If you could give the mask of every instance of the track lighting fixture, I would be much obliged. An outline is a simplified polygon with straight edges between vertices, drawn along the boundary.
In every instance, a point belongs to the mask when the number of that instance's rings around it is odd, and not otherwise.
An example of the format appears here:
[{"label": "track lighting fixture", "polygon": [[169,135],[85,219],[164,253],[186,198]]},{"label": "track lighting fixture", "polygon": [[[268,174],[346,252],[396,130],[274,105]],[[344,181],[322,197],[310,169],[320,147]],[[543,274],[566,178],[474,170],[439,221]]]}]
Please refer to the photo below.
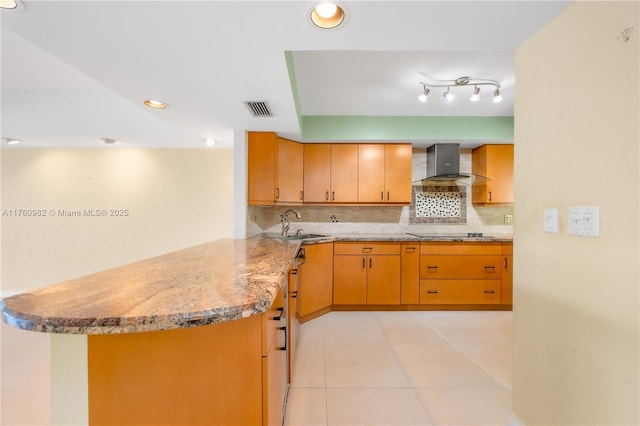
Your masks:
[{"label": "track lighting fixture", "polygon": [[448,102],[452,102],[454,98],[454,94],[451,89],[460,86],[474,86],[474,90],[470,99],[472,102],[476,102],[480,100],[480,86],[487,85],[495,87],[493,102],[497,103],[503,100],[500,91],[501,85],[498,81],[485,79],[473,79],[467,76],[463,76],[453,80],[435,80],[432,82],[419,82],[423,87],[423,93],[418,97],[421,102],[426,102],[430,88],[437,87],[447,88],[443,95],[447,103]]}]

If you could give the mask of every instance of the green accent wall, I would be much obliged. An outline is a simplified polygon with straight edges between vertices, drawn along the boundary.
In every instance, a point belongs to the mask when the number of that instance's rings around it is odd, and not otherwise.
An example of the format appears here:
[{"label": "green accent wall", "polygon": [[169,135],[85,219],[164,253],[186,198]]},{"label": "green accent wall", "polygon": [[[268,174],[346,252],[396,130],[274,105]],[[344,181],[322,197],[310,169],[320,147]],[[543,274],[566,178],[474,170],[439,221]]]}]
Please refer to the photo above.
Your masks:
[{"label": "green accent wall", "polygon": [[513,141],[514,129],[514,117],[422,116],[301,116],[301,130],[304,141],[368,140],[381,141],[447,140],[463,140],[494,141],[498,142]]},{"label": "green accent wall", "polygon": [[301,114],[300,102],[294,63],[293,51],[284,52],[295,107],[303,141],[420,141],[439,140],[491,142],[514,142],[514,116],[494,117],[458,116],[307,116]]}]

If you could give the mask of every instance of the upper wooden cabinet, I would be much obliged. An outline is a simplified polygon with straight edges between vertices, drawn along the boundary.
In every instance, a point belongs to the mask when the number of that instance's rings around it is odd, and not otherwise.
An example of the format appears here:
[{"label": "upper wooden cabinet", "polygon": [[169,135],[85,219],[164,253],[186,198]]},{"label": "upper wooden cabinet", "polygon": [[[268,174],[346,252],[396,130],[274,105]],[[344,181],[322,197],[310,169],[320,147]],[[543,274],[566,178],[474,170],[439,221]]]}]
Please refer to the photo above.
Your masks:
[{"label": "upper wooden cabinet", "polygon": [[513,203],[513,194],[514,148],[512,144],[505,145],[495,144],[486,144],[472,150],[472,174],[477,175],[484,176],[491,179],[483,183],[472,187],[472,203],[481,205]]},{"label": "upper wooden cabinet", "polygon": [[357,203],[358,144],[304,144],[304,202],[317,203]]},{"label": "upper wooden cabinet", "polygon": [[277,203],[290,204],[302,203],[303,192],[303,149],[300,143],[280,138],[274,132],[248,132],[248,205],[272,205]]},{"label": "upper wooden cabinet", "polygon": [[276,161],[277,153],[277,143],[278,139],[276,134],[272,132],[248,132],[248,139],[247,149],[248,161],[248,204],[253,205],[271,205],[275,203]]},{"label": "upper wooden cabinet", "polygon": [[285,139],[278,138],[278,160],[276,166],[276,202],[285,203],[301,203],[303,200],[303,144]]},{"label": "upper wooden cabinet", "polygon": [[392,203],[409,204],[411,200],[411,168],[412,148],[410,144],[358,144],[358,203]]}]

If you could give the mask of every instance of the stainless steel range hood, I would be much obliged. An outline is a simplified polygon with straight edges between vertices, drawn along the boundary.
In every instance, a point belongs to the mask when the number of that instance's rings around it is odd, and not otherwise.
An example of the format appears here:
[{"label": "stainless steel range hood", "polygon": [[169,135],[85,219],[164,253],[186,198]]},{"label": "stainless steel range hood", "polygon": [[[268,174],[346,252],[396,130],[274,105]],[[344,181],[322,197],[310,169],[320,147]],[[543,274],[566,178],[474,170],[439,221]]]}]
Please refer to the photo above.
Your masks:
[{"label": "stainless steel range hood", "polygon": [[421,182],[424,184],[433,184],[440,181],[455,181],[456,184],[475,184],[489,180],[485,177],[469,174],[460,173],[460,144],[453,143],[449,144],[440,143],[432,145],[427,148],[426,157],[426,177]]}]

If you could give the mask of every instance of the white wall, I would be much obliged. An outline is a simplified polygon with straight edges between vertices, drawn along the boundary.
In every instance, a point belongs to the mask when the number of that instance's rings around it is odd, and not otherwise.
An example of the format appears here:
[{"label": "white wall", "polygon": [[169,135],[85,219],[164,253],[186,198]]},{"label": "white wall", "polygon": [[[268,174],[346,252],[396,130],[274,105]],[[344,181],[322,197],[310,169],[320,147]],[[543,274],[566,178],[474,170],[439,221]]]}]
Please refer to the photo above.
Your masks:
[{"label": "white wall", "polygon": [[[233,234],[233,152],[229,149],[195,149],[189,150],[167,149],[12,149],[2,151],[0,163],[2,192],[1,255],[1,286],[3,293],[29,290],[220,238],[231,238]],[[53,424],[82,424],[87,422],[86,373],[86,335],[51,335]],[[126,216],[84,216],[85,209],[122,209],[128,212]],[[39,209],[47,213],[39,217],[19,215],[19,209]],[[82,216],[62,216],[62,210],[74,211],[79,209]],[[2,369],[13,367],[3,363]]]},{"label": "white wall", "polygon": [[[639,105],[639,2],[599,2],[577,1],[520,47],[516,56],[515,153],[514,298],[513,405],[516,416],[527,425],[639,425],[640,300],[639,247],[640,156]],[[599,205],[601,235],[597,238],[571,236],[567,234],[568,206]],[[554,207],[560,211],[560,233],[543,233],[543,209]],[[627,42],[624,31],[630,27],[632,32]]]}]

